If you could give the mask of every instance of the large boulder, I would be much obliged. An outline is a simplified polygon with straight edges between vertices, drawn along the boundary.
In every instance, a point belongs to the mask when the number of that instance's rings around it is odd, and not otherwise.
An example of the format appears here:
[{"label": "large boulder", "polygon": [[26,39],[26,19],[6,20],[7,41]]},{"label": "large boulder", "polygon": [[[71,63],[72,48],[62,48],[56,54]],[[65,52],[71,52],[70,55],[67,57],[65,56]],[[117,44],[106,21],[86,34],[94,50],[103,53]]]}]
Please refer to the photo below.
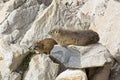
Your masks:
[{"label": "large boulder", "polygon": [[59,65],[53,62],[49,57],[49,55],[41,54],[40,55],[36,55],[32,58],[30,64],[29,62],[29,66],[28,70],[24,76],[24,79],[22,80],[55,80],[56,77],[58,73],[58,69],[60,69],[58,67]]},{"label": "large boulder", "polygon": [[71,45],[68,47],[62,47],[58,45],[55,45],[52,51],[51,50],[51,55],[63,63],[66,67],[75,68],[85,68],[92,67],[96,67],[105,66],[103,65],[112,61],[111,57],[112,58],[108,50],[107,48],[106,50],[106,47],[98,43],[99,44],[94,44],[86,46],[77,46]]},{"label": "large boulder", "polygon": [[[62,57],[64,56],[57,54],[58,56],[63,58],[59,58],[61,62],[65,64],[66,67],[76,67],[76,66],[80,68],[87,67],[97,67],[101,66],[105,67],[105,65],[103,65],[110,61],[107,54],[103,55],[104,53],[108,53],[110,52],[114,57],[116,61],[113,65],[111,70],[112,74],[111,72],[112,77],[111,80],[117,79],[119,80],[120,64],[120,47],[119,42],[120,44],[119,33],[120,29],[119,26],[120,26],[119,22],[120,16],[119,18],[120,9],[119,11],[120,5],[120,1],[118,0],[0,0],[0,39],[4,40],[0,43],[0,74],[0,79],[4,80],[8,80],[8,76],[9,78],[11,74],[12,75],[11,71],[15,70],[26,54],[24,55],[23,49],[27,50],[24,45],[28,47],[36,40],[38,39],[42,39],[47,37],[51,37],[47,34],[51,29],[58,27],[60,27],[68,29],[68,28],[76,30],[80,29],[81,30],[85,29],[89,29],[89,27],[97,32],[100,36],[100,43],[101,43],[106,46],[95,45],[99,47],[92,46],[94,47],[87,47],[91,49],[88,49],[84,48],[89,52],[85,52],[86,54],[90,53],[89,55],[85,55],[87,54],[81,56],[79,53],[81,53],[81,50],[79,50],[79,47],[75,47],[76,49],[73,47],[65,49],[62,47],[58,47],[64,49],[64,50],[63,55],[67,56],[66,57]],[[89,59],[91,62],[91,64],[88,63]],[[76,53],[75,57],[72,53]],[[73,56],[68,58],[68,56],[72,55]],[[83,53],[81,54],[84,54],[84,52],[82,49]],[[65,54],[67,52],[68,55]],[[77,57],[80,56],[80,58]],[[108,49],[109,51],[106,50]],[[76,62],[81,62],[79,63]]]},{"label": "large boulder", "polygon": [[67,69],[67,70],[58,75],[56,79],[54,80],[88,80],[87,77],[86,73],[82,70],[75,70]]},{"label": "large boulder", "polygon": [[0,73],[2,80],[9,80],[9,76],[10,76],[12,71],[13,71],[19,66],[22,61],[23,58],[27,55],[26,51],[28,50],[26,47],[17,45],[18,44],[12,44],[10,45],[5,41],[1,39],[0,42],[0,59],[1,57],[0,62],[0,71],[1,75]]},{"label": "large boulder", "polygon": [[115,57],[116,60],[120,61],[120,47],[119,42],[120,44],[120,38],[118,38],[118,37],[120,33],[119,30],[120,32],[120,27],[117,26],[120,26],[120,20],[119,22],[120,18],[119,15],[120,13],[119,8],[120,10],[120,5],[119,1],[114,0],[110,0],[107,4],[107,7],[105,11],[103,16],[95,15],[94,24],[95,25],[93,25],[89,28],[96,30],[100,36],[100,41],[103,45],[107,45],[106,46],[109,50],[111,54]]}]

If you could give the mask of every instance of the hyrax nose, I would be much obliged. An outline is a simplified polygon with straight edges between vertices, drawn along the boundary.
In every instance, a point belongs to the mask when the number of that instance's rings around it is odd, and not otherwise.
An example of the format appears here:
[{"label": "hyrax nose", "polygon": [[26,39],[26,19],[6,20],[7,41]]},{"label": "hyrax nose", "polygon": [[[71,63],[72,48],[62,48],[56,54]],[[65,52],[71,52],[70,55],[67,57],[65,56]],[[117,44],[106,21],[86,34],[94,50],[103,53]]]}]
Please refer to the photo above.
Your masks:
[{"label": "hyrax nose", "polygon": [[34,46],[34,48],[32,49],[37,50],[38,46]]}]

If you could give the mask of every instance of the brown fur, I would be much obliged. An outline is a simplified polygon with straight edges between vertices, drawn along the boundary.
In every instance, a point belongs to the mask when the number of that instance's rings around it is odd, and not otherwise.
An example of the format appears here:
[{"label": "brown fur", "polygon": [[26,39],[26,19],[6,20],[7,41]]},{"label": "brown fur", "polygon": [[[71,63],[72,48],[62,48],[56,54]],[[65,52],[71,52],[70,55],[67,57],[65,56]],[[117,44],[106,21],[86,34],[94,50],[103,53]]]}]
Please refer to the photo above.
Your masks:
[{"label": "brown fur", "polygon": [[50,54],[50,52],[53,48],[55,44],[57,44],[55,40],[51,38],[46,38],[46,39],[39,41],[35,42],[34,45],[34,50],[35,50],[40,53],[43,53]]},{"label": "brown fur", "polygon": [[74,45],[81,46],[85,46],[91,44],[97,43],[99,40],[99,35],[95,32],[91,30],[79,30],[75,31],[62,29],[54,29],[49,32],[49,33],[54,40],[60,45],[63,46]]}]

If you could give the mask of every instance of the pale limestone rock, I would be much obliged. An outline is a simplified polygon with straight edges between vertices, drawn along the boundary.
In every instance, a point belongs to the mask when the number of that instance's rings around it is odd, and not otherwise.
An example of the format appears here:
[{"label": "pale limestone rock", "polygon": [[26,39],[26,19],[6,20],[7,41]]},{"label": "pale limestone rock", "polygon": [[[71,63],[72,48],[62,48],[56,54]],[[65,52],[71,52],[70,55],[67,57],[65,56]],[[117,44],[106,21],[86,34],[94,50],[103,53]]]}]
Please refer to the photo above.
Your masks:
[{"label": "pale limestone rock", "polygon": [[67,70],[58,75],[56,79],[54,80],[88,80],[86,74],[83,70],[73,70],[67,69]]},{"label": "pale limestone rock", "polygon": [[108,63],[111,62],[111,56],[108,50],[102,45],[98,43],[99,44],[94,44],[86,46],[76,46],[72,45],[66,48],[67,47],[62,47],[58,45],[54,46],[53,50],[51,51],[51,55],[63,63],[66,67],[79,68],[95,67],[104,66],[104,64],[108,62]]},{"label": "pale limestone rock", "polygon": [[[31,26],[31,24],[34,20],[36,17],[37,13],[39,9],[39,6],[37,0],[28,0],[30,1],[22,0],[11,0],[7,2],[3,5],[5,6],[0,11],[1,14],[0,15],[1,16],[0,23],[1,23],[0,26],[0,38],[2,38],[6,40],[8,41],[6,42],[12,43],[10,42],[19,43],[26,32]],[[17,32],[15,35],[14,33],[17,31]]]},{"label": "pale limestone rock", "polygon": [[81,7],[81,11],[85,13],[89,13],[87,14],[92,16],[95,15],[104,15],[105,12],[108,4],[109,0],[89,0]]},{"label": "pale limestone rock", "polygon": [[49,55],[42,54],[38,54],[40,55],[37,55],[32,58],[30,63],[29,64],[29,68],[24,77],[24,80],[55,80],[56,75],[57,77],[58,69],[58,64],[54,63],[53,62],[49,57]]},{"label": "pale limestone rock", "polygon": [[24,53],[27,51],[27,48],[23,47],[24,46],[20,46],[16,44],[11,45],[13,44],[9,45],[8,46],[7,42],[1,39],[0,42],[0,56],[2,56],[2,60],[0,60],[0,69],[1,75],[3,80],[9,80],[9,77],[11,73],[11,71],[15,70],[19,65],[20,64],[22,60],[27,54]]},{"label": "pale limestone rock", "polygon": [[13,72],[10,74],[10,79],[8,80],[21,80],[21,75],[19,73]]},{"label": "pale limestone rock", "polygon": [[[42,14],[37,15],[40,17],[37,17],[31,26],[31,27],[26,33],[24,37],[20,43],[22,45],[26,45],[27,42],[31,43],[36,40],[39,39],[43,39],[47,37],[51,37],[48,34],[49,31],[54,28],[59,27],[65,28],[69,28],[77,30],[80,29],[80,30],[83,29],[88,29],[90,25],[90,16],[86,16],[86,14],[82,13],[80,10],[80,5],[77,5],[76,0],[73,0],[73,3],[72,2],[72,1],[70,2],[75,5],[68,6],[70,5],[68,5],[67,7],[66,2],[69,2],[69,1],[57,0],[53,0],[51,4],[42,12]],[[83,19],[84,18],[86,19]]]},{"label": "pale limestone rock", "polygon": [[120,11],[120,2],[114,0],[110,0],[107,5],[107,8],[106,8],[104,16],[97,16],[96,14],[94,21],[94,25],[90,27],[92,28],[90,29],[93,29],[97,31],[100,36],[100,42],[106,46],[109,50],[111,54],[115,57],[116,60],[120,61],[120,38],[117,37],[120,35],[120,26],[119,28],[120,24],[119,25],[120,21],[120,15],[119,17]]},{"label": "pale limestone rock", "polygon": [[[120,73],[120,44],[119,46],[120,42],[120,37],[119,39],[120,31],[120,26],[119,28],[120,24],[119,25],[120,21],[120,15],[119,17],[120,11],[120,1],[118,0],[103,0],[105,1],[101,0],[96,0],[98,4],[94,3],[96,2],[91,2],[93,0],[89,0],[90,4],[85,6],[82,10],[84,11],[82,12],[90,12],[88,11],[92,10],[92,14],[89,14],[92,16],[94,14],[93,18],[94,17],[91,27],[89,28],[92,29],[96,31],[97,31],[100,36],[100,42],[104,45],[105,45],[116,60],[116,61],[118,61],[113,64],[112,65],[110,77],[110,80],[118,80],[120,79],[119,75],[120,75],[119,71]],[[103,4],[103,8],[99,9],[98,12],[97,13],[95,9],[98,9],[97,6],[97,5],[101,5],[101,8]],[[93,8],[89,9],[92,5],[94,5]],[[100,14],[103,13],[103,15],[97,15]],[[106,9],[105,7],[106,5]],[[87,6],[87,10],[86,8]],[[101,2],[103,3],[100,3]]]},{"label": "pale limestone rock", "polygon": [[[74,29],[88,29],[91,22],[91,28],[89,29],[92,29],[98,32],[100,36],[100,42],[106,46],[110,51],[110,52],[115,58],[119,63],[120,61],[120,47],[119,43],[120,43],[119,35],[120,27],[119,29],[120,23],[119,25],[120,17],[119,18],[120,10],[120,1],[118,0],[0,0],[0,38],[4,39],[5,40],[5,44],[3,44],[0,40],[0,66],[0,80],[10,80],[8,79],[11,74],[11,70],[12,70],[16,69],[18,65],[21,61],[24,55],[22,54],[22,50],[20,46],[14,43],[16,43],[27,46],[31,45],[34,40],[38,39],[42,39],[50,36],[46,33],[49,33],[47,32],[54,28],[57,27],[69,28]],[[101,54],[103,53],[104,54],[104,50],[101,50],[102,46],[100,49],[102,52],[94,57],[88,58],[89,54],[88,56],[84,55],[83,56],[79,55],[79,52],[82,49],[83,53],[89,53],[89,51],[87,52],[84,51],[84,48],[81,48],[80,50],[76,47],[79,50],[77,51],[69,49],[68,50],[64,49],[65,51],[67,51],[62,53],[70,52],[69,56],[73,53],[77,54],[76,55],[69,58],[68,60],[68,56],[65,55],[67,54],[62,54],[66,56],[64,57],[58,54],[57,55],[61,61],[70,66],[75,67],[80,65],[89,67],[94,66],[103,66],[105,62],[109,62],[108,58],[104,57],[105,56]],[[118,66],[113,66],[112,72],[114,72],[114,75],[110,74],[114,77],[119,80],[119,74],[120,70],[119,68],[120,64],[118,63],[117,62]],[[96,53],[99,48],[97,47],[98,49],[87,48],[87,50],[90,50],[93,54]],[[95,60],[89,64],[87,60],[91,60],[91,58],[95,59],[97,58],[101,58],[95,62]],[[82,60],[83,62],[80,63],[76,63]],[[105,50],[106,53],[110,53],[109,52]],[[101,61],[99,62],[97,64],[97,61]],[[77,57],[80,56],[80,58]],[[18,48],[18,53],[17,51]],[[21,57],[18,56],[20,55]]]},{"label": "pale limestone rock", "polygon": [[3,2],[0,2],[0,10],[3,8],[4,4]]}]

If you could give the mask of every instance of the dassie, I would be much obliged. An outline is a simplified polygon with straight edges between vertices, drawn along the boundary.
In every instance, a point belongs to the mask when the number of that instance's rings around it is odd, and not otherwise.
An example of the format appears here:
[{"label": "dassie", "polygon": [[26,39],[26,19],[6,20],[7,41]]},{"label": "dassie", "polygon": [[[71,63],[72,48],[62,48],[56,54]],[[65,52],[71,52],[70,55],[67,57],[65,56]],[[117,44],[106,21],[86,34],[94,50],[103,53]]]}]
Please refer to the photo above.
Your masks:
[{"label": "dassie", "polygon": [[80,30],[72,31],[72,30],[58,29],[56,28],[52,30],[47,34],[51,35],[52,38],[60,45],[65,47],[69,45],[70,45],[85,46],[91,44],[97,43],[99,40],[99,35],[95,32],[92,30]]},{"label": "dassie", "polygon": [[57,43],[54,39],[50,38],[46,38],[46,39],[41,40],[34,43],[34,47],[33,47],[36,52],[39,53],[43,53],[50,54],[50,52],[53,48],[56,43],[57,45]]}]

